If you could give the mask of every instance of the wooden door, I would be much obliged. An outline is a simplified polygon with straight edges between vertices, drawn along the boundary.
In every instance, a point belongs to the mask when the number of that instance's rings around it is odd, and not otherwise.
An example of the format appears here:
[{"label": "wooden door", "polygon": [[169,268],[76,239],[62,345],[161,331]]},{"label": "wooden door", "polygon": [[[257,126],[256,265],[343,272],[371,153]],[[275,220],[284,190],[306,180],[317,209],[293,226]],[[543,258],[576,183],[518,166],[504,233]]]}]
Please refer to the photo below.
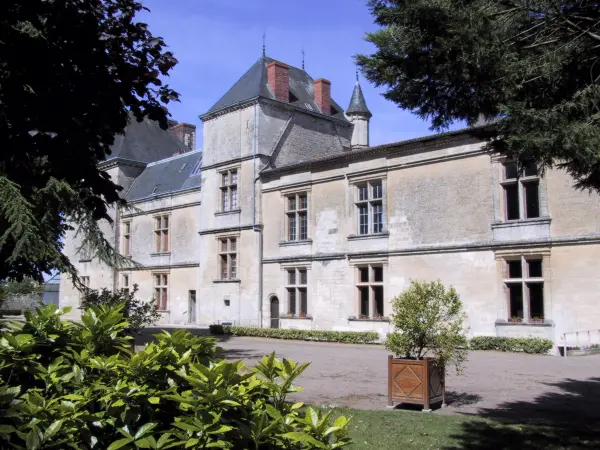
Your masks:
[{"label": "wooden door", "polygon": [[271,328],[279,328],[279,301],[277,297],[273,297],[272,296],[270,305],[271,317]]}]

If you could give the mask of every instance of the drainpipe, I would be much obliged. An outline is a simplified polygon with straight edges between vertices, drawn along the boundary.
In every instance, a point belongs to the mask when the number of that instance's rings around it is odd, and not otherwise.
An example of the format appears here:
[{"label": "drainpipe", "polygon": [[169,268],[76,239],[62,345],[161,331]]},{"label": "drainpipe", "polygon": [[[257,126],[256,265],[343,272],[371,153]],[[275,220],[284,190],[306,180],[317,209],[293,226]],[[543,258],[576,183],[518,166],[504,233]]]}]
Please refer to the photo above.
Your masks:
[{"label": "drainpipe", "polygon": [[258,101],[254,106],[253,149],[253,199],[252,203],[253,219],[253,231],[258,232],[258,244],[259,248],[258,255],[258,292],[259,318],[260,328],[263,328],[263,269],[262,265],[263,253],[263,232],[262,227],[258,224],[256,216],[257,187],[257,183],[260,178],[261,177],[256,175],[256,169],[258,148],[258,144],[257,140],[258,136]]}]

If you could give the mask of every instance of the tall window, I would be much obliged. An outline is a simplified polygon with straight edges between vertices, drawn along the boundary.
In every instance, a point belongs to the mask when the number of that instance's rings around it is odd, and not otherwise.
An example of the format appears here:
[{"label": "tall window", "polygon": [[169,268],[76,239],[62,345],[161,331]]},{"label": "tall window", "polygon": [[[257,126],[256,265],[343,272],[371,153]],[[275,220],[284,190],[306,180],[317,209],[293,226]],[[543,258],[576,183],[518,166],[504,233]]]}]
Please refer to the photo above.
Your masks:
[{"label": "tall window", "polygon": [[219,241],[220,276],[220,280],[234,280],[238,278],[237,271],[237,238],[220,238]]},{"label": "tall window", "polygon": [[543,284],[544,286],[542,259],[525,257],[520,257],[506,261],[505,281],[509,310],[509,320],[518,322],[523,320],[528,321],[533,320],[538,321],[544,319],[544,305]]},{"label": "tall window", "polygon": [[[89,289],[90,285],[90,277],[88,276],[81,276],[80,279],[81,283],[85,289]],[[84,292],[79,291],[79,300],[80,306],[83,299]]]},{"label": "tall window", "polygon": [[288,313],[294,315],[298,315],[301,317],[306,317],[307,313],[307,270],[303,268],[297,269],[288,269],[286,275],[286,287],[288,298]]},{"label": "tall window", "polygon": [[121,287],[123,291],[126,295],[129,295],[130,293],[130,275],[128,274],[123,274],[122,277],[122,283]]},{"label": "tall window", "polygon": [[155,300],[156,298],[158,310],[166,311],[168,306],[168,274],[161,273],[153,274],[154,282]]},{"label": "tall window", "polygon": [[131,222],[124,222],[123,225],[123,255],[126,256],[131,256]]},{"label": "tall window", "polygon": [[357,287],[359,302],[359,313],[361,318],[380,318],[384,316],[384,300],[383,277],[383,267],[379,265],[365,265],[357,268]]},{"label": "tall window", "polygon": [[155,216],[155,249],[156,253],[163,253],[169,251],[169,215]]},{"label": "tall window", "polygon": [[287,213],[287,237],[289,241],[304,240],[308,240],[308,199],[306,193],[288,195],[287,200],[286,215]]},{"label": "tall window", "polygon": [[239,209],[238,198],[238,173],[237,169],[232,169],[222,172],[221,173],[221,211],[224,212],[237,210]]},{"label": "tall window", "polygon": [[357,185],[356,190],[356,203],[358,222],[358,234],[364,235],[383,232],[383,185],[381,181],[374,181]]},{"label": "tall window", "polygon": [[86,243],[83,243],[79,251],[80,257],[80,262],[87,261],[91,261],[92,257],[92,255],[91,244],[88,242],[84,242]]},{"label": "tall window", "polygon": [[506,220],[515,220],[540,217],[539,180],[537,167],[534,163],[530,163],[524,166],[521,175],[516,162],[504,163],[504,178],[502,184],[504,189],[505,207],[505,214]]}]

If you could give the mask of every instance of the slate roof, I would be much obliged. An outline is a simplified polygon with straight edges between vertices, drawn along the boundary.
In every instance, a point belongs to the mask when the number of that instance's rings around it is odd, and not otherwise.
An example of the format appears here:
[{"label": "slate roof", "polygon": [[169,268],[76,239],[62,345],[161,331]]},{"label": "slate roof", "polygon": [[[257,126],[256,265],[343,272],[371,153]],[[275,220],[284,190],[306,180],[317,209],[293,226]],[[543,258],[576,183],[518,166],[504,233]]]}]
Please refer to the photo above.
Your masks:
[{"label": "slate roof", "polygon": [[[200,119],[212,113],[231,106],[237,103],[249,100],[257,97],[261,97],[275,100],[275,96],[268,85],[267,78],[267,64],[278,61],[262,55],[258,60],[206,113],[200,116]],[[289,65],[289,82],[290,92],[296,99],[291,104],[306,110],[322,113],[321,109],[314,99],[314,80],[306,71]],[[341,120],[347,121],[342,108],[332,98],[332,106],[337,112],[331,116]]]},{"label": "slate roof", "polygon": [[123,134],[115,136],[115,140],[111,148],[111,154],[107,156],[106,161],[117,158],[149,163],[173,156],[175,153],[189,151],[189,149],[169,130],[165,130],[161,129],[157,122],[145,118],[141,123],[132,117]]},{"label": "slate roof", "polygon": [[201,150],[196,150],[148,164],[140,175],[136,179],[125,197],[127,201],[134,201],[152,197],[153,196],[185,190],[200,187],[200,169],[202,161],[202,154]]},{"label": "slate roof", "polygon": [[357,80],[350,102],[348,109],[346,111],[347,114],[363,114],[368,115],[370,118],[372,115],[367,106],[359,81]]}]

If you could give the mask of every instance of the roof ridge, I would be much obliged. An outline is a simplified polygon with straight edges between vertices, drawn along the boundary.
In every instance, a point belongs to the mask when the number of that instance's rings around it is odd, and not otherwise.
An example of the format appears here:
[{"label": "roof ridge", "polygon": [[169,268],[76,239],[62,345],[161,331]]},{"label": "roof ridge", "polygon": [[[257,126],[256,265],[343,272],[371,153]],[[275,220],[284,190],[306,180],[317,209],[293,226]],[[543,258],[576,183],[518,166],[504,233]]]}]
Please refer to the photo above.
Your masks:
[{"label": "roof ridge", "polygon": [[192,154],[197,153],[201,153],[203,149],[196,149],[198,150],[193,150],[174,155],[170,157],[166,158],[147,164],[147,167],[149,167],[157,165],[165,162],[169,162],[176,159],[181,158],[185,156],[189,156]]}]

